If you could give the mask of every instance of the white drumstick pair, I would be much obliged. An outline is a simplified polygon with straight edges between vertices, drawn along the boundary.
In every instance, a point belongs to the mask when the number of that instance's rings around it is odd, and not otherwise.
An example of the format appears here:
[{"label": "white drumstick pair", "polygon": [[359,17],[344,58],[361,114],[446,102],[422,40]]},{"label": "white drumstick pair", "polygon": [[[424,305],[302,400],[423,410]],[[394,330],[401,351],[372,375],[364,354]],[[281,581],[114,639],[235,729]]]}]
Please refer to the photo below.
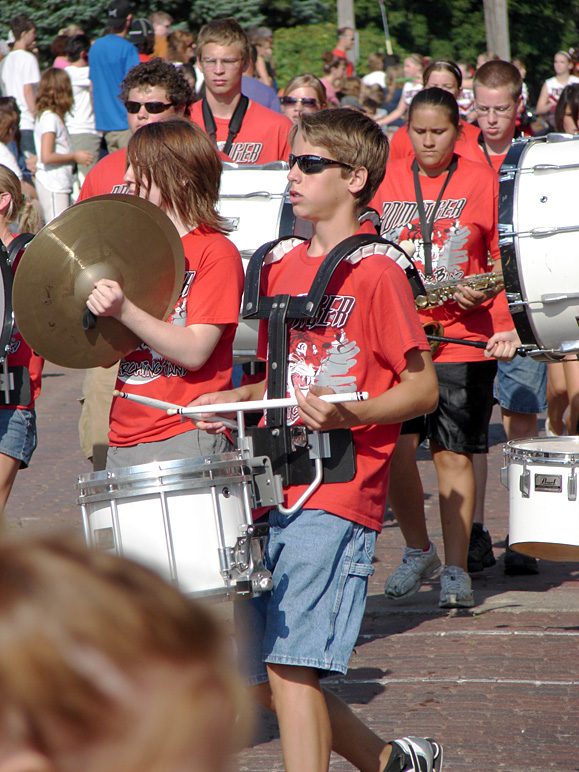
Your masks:
[{"label": "white drumstick pair", "polygon": [[[262,411],[268,409],[297,407],[298,403],[295,397],[215,404],[211,405],[203,405],[192,407],[186,407],[143,396],[114,390],[113,395],[151,407],[164,410],[170,415],[182,415],[188,417],[205,415],[209,413],[250,412]],[[322,395],[321,399],[329,403],[347,403],[368,400],[368,392],[347,392],[345,393]]]}]

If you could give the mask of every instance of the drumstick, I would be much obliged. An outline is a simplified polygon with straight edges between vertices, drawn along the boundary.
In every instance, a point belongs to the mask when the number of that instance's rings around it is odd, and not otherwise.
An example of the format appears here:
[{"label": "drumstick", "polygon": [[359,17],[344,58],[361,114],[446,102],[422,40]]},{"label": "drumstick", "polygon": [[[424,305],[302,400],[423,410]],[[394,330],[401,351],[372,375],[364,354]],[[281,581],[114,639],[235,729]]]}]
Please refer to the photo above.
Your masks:
[{"label": "drumstick", "polygon": [[113,390],[113,396],[135,402],[146,406],[163,410],[177,409],[181,407],[175,404],[148,397],[130,393],[122,392],[118,390]]},{"label": "drumstick", "polygon": [[[486,349],[487,343],[483,341],[473,341],[431,334],[425,334],[428,340],[451,343],[484,349]],[[518,347],[516,350],[516,354],[523,357],[527,356],[527,351],[522,347]]]},{"label": "drumstick", "polygon": [[[113,390],[113,396],[114,396],[141,404],[150,407],[165,411],[170,415],[176,415],[182,408],[174,403],[170,403],[155,399],[139,395]],[[208,417],[206,422],[218,422],[222,423],[228,428],[237,429],[237,422],[225,419],[214,418]]]},{"label": "drumstick", "polygon": [[[199,415],[213,413],[262,411],[268,409],[296,407],[298,404],[296,398],[288,397],[289,398],[268,399],[242,402],[224,403],[204,406],[171,408],[167,411],[169,415],[179,414],[184,416]],[[343,403],[363,401],[369,398],[368,392],[348,392],[344,393],[321,395],[321,399],[330,403]]]}]

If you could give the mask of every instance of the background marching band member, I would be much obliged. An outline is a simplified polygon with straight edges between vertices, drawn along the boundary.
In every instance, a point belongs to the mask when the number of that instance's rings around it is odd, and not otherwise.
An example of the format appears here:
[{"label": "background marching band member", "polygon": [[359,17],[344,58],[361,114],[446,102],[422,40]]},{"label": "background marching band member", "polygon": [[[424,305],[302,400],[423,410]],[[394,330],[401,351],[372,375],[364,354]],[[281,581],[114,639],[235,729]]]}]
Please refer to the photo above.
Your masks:
[{"label": "background marching band member", "polygon": [[[289,412],[289,423],[304,423],[312,430],[352,428],[358,468],[352,482],[322,484],[299,510],[290,517],[271,509],[266,562],[273,575],[274,590],[242,606],[244,628],[251,634],[245,645],[248,675],[256,699],[278,716],[286,772],[327,772],[331,747],[360,770],[440,770],[443,751],[435,741],[411,738],[386,743],[366,727],[335,694],[320,687],[320,675],[346,672],[362,619],[375,542],[382,525],[390,457],[403,420],[434,409],[438,389],[428,346],[416,314],[408,280],[389,257],[373,254],[352,264],[341,262],[327,285],[325,308],[337,309],[306,324],[289,325],[287,393],[295,392],[300,407]],[[262,270],[262,295],[281,294],[301,295],[308,292],[325,255],[347,237],[363,232],[356,216],[368,204],[384,174],[388,151],[388,139],[368,116],[345,108],[302,114],[293,136],[289,175],[290,197],[296,216],[312,221],[314,235],[277,260],[267,261]],[[264,393],[264,382],[201,398],[197,405],[260,398]],[[369,401],[331,406],[319,398],[327,385],[339,391],[369,390]],[[307,486],[286,487],[286,507],[295,503]],[[257,354],[266,359],[267,322],[262,322]],[[200,428],[212,429],[210,424],[198,420]]]},{"label": "background marching band member", "polygon": [[[9,344],[7,362],[9,370],[22,369],[24,378],[30,380],[30,395],[24,404],[0,404],[0,519],[4,510],[18,470],[28,466],[37,443],[35,402],[40,393],[42,372],[44,360],[34,353],[19,333],[18,329],[14,326]],[[23,198],[20,182],[14,173],[5,166],[0,165],[0,239],[6,248],[11,244],[15,236],[13,228],[18,232],[37,232],[40,225],[40,219],[30,200]],[[11,269],[16,271],[17,263]],[[22,378],[14,378],[17,383]]]},{"label": "background marching band member", "polygon": [[[423,77],[424,88],[438,87],[451,93],[458,102],[461,93],[462,83],[462,72],[456,63],[449,59],[439,58],[434,61],[424,70]],[[391,140],[390,151],[390,161],[414,153],[408,133],[407,125],[396,130]],[[460,118],[460,131],[456,145],[456,152],[460,154],[463,143],[476,140],[480,129]]]},{"label": "background marching band member", "polygon": [[504,294],[492,300],[497,291],[477,291],[462,285],[459,279],[488,271],[488,253],[500,265],[497,226],[498,176],[489,168],[454,154],[459,129],[459,114],[456,100],[449,92],[433,87],[420,92],[410,105],[409,133],[415,155],[392,162],[372,204],[381,214],[381,234],[392,241],[413,240],[417,248],[414,258],[421,272],[431,281],[456,281],[455,302],[419,313],[422,322],[442,322],[446,336],[474,341],[493,341],[486,351],[450,343],[442,344],[434,356],[440,391],[439,407],[427,420],[420,418],[405,425],[393,458],[389,500],[407,544],[402,562],[386,582],[386,594],[392,598],[408,597],[418,590],[422,581],[437,571],[441,564],[426,529],[423,492],[415,457],[419,442],[427,435],[438,477],[439,495],[446,565],[441,575],[440,607],[468,607],[475,604],[467,568],[467,553],[474,511],[475,489],[472,454],[487,452],[488,428],[493,402],[492,388],[497,363],[488,359],[489,354],[502,354],[503,343],[496,343],[492,333],[511,331],[513,327]]},{"label": "background marching band member", "polygon": [[[96,315],[111,316],[123,323],[144,342],[140,347],[121,361],[117,381],[118,390],[144,395],[176,404],[186,404],[209,389],[217,391],[231,387],[232,345],[237,325],[243,285],[243,270],[238,249],[223,235],[227,224],[216,211],[221,173],[221,161],[215,147],[201,129],[186,119],[182,118],[145,125],[131,137],[127,151],[129,165],[124,179],[132,191],[163,209],[178,230],[185,252],[186,270],[183,288],[174,310],[166,322],[153,318],[125,296],[118,282],[105,279],[98,281],[87,302],[88,308]],[[231,447],[226,437],[212,438],[176,416],[168,416],[163,411],[114,397],[110,417],[110,445],[106,468],[125,467],[135,464],[220,453]]]}]

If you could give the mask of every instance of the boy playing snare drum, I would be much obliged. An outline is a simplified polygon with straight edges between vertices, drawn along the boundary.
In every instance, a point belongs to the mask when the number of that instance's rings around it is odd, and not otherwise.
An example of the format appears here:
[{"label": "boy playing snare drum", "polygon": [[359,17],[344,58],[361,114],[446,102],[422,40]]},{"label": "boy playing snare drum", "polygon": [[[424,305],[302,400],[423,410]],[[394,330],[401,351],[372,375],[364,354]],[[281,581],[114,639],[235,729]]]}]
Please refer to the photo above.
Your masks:
[{"label": "boy playing snare drum", "polygon": [[[294,515],[286,516],[275,510],[269,511],[270,529],[266,560],[274,581],[273,591],[240,606],[255,639],[249,647],[249,679],[258,702],[277,713],[286,771],[291,772],[327,772],[331,748],[358,768],[369,772],[438,771],[442,766],[442,747],[432,739],[404,738],[387,743],[365,726],[336,695],[320,686],[320,676],[345,672],[361,625],[376,538],[381,529],[387,490],[389,464],[402,421],[435,409],[438,389],[428,344],[416,314],[407,277],[389,257],[374,253],[356,261],[341,261],[330,279],[318,317],[308,323],[298,322],[289,330],[288,393],[294,392],[299,406],[287,421],[303,423],[311,430],[351,429],[358,462],[354,478],[349,482],[323,484]],[[385,173],[389,142],[370,117],[354,111],[340,109],[303,115],[292,133],[289,180],[294,214],[312,222],[315,235],[274,262],[264,259],[261,293],[270,296],[282,293],[294,296],[306,294],[325,255],[346,238],[361,232],[356,215],[372,198]],[[264,382],[201,397],[194,405],[257,399],[264,395]],[[319,398],[331,385],[338,391],[368,390],[370,397],[365,403],[329,404]],[[305,485],[285,488],[285,506],[293,506],[305,489]],[[267,323],[263,321],[257,351],[265,360]],[[197,421],[198,428],[222,432],[223,425]]]}]

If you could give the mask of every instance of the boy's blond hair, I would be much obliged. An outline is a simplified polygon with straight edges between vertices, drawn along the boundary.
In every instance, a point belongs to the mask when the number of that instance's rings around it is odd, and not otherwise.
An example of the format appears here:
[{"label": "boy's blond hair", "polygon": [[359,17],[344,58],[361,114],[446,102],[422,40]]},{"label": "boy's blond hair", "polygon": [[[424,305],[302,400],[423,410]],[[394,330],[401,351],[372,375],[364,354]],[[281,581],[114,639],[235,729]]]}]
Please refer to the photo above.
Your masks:
[{"label": "boy's blond hair", "polygon": [[[356,203],[358,212],[369,204],[384,177],[389,151],[388,139],[379,126],[368,116],[360,112],[343,108],[338,108],[301,115],[299,121],[290,134],[292,145],[298,132],[312,145],[326,149],[330,158],[355,167],[365,167],[368,172],[368,179],[363,189],[356,194]],[[350,171],[343,169],[343,176],[347,176]]]},{"label": "boy's blond hair", "polygon": [[230,46],[234,45],[238,47],[244,63],[248,62],[250,57],[249,44],[248,36],[236,20],[232,17],[211,21],[202,27],[197,40],[197,56],[202,60],[204,46],[211,43],[222,46]]}]

